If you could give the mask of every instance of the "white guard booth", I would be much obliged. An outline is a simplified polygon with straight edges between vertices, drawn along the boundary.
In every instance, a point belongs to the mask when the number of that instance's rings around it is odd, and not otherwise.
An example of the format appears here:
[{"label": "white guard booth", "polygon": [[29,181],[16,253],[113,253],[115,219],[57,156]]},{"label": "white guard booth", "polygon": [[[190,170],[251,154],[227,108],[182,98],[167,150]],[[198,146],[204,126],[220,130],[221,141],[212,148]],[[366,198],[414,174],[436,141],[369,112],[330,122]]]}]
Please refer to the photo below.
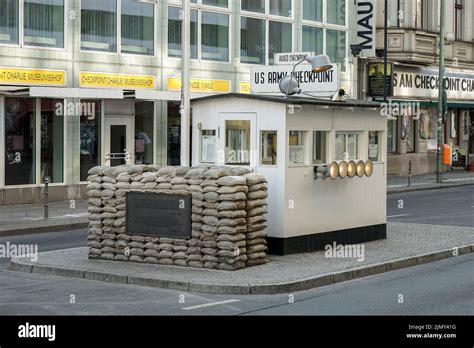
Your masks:
[{"label": "white guard booth", "polygon": [[[347,101],[335,102],[310,98],[274,96],[250,94],[224,94],[193,100],[192,111],[192,165],[246,166],[255,172],[265,175],[268,181],[268,228],[270,253],[279,255],[324,250],[325,246],[332,243],[345,244],[361,243],[386,238],[386,118],[381,116],[379,104],[365,101]],[[353,173],[355,163],[360,165],[359,172]]]}]

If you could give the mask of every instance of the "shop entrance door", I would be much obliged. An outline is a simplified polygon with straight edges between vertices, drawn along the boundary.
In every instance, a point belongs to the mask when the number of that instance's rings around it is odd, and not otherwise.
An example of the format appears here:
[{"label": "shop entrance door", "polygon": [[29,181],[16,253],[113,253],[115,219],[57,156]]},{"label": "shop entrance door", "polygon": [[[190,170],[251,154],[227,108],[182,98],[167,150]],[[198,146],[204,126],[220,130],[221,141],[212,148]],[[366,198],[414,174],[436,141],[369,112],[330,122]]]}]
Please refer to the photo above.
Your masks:
[{"label": "shop entrance door", "polygon": [[220,165],[250,167],[255,168],[257,163],[257,145],[256,122],[256,114],[243,113],[241,114],[219,114],[218,146],[218,161]]},{"label": "shop entrance door", "polygon": [[134,129],[133,117],[107,117],[105,123],[105,165],[111,167],[134,163]]}]

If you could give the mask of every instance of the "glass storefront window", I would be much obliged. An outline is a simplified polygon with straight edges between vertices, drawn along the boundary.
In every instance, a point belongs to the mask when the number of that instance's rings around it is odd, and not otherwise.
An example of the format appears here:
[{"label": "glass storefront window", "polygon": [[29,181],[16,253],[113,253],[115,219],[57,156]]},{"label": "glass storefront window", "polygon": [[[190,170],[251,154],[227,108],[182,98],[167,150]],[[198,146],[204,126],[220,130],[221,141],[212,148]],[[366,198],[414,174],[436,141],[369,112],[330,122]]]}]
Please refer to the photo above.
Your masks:
[{"label": "glass storefront window", "polygon": [[245,17],[241,17],[241,62],[251,64],[265,64],[265,20]]},{"label": "glass storefront window", "polygon": [[36,183],[36,175],[35,146],[36,140],[35,131],[36,127],[35,116],[35,100],[28,98],[5,98],[5,185],[23,185]]},{"label": "glass storefront window", "polygon": [[397,151],[398,128],[398,124],[397,119],[393,119],[395,120],[388,120],[387,131],[387,152],[390,153],[396,153]]},{"label": "glass storefront window", "polygon": [[346,15],[346,0],[329,0],[331,1],[327,1],[327,22],[333,24],[341,25],[345,25],[346,23],[345,19]]},{"label": "glass storefront window", "polygon": [[241,8],[243,11],[256,12],[261,13],[265,13],[265,0],[241,0]]},{"label": "glass storefront window", "polygon": [[292,17],[292,3],[291,5],[292,0],[270,0],[270,14],[273,15],[285,17]]},{"label": "glass storefront window", "polygon": [[18,0],[0,0],[0,43],[13,44],[19,44],[19,9]]},{"label": "glass storefront window", "polygon": [[313,21],[322,22],[323,18],[323,0],[303,0],[303,19],[305,20],[309,20]]},{"label": "glass storefront window", "polygon": [[122,44],[121,51],[127,53],[147,55],[154,55],[154,4],[142,3],[132,0],[122,0],[121,4],[121,22]]},{"label": "glass storefront window", "polygon": [[324,30],[323,28],[307,26],[302,26],[303,34],[303,51],[308,52],[314,52],[318,55],[323,53],[323,40]]},{"label": "glass storefront window", "polygon": [[167,164],[170,166],[179,166],[181,161],[180,162],[181,142],[180,143],[181,136],[181,125],[180,104],[175,102],[168,102],[167,105]]},{"label": "glass storefront window", "polygon": [[[181,44],[182,38],[180,14],[181,9],[177,7],[173,7],[169,6],[168,9],[168,57],[181,57]],[[197,28],[198,16],[198,12],[195,10],[191,10],[191,59],[198,59],[197,43],[198,39],[198,32]]]},{"label": "glass storefront window", "polygon": [[291,166],[306,165],[306,152],[305,148],[306,144],[306,131],[289,131],[289,165]]},{"label": "glass storefront window", "polygon": [[153,149],[154,139],[154,103],[146,101],[136,101],[135,106],[135,164],[154,164],[154,153]]},{"label": "glass storefront window", "polygon": [[314,132],[313,133],[313,164],[323,164],[327,163],[326,159],[327,139],[327,132],[320,131],[316,131]]},{"label": "glass storefront window", "polygon": [[229,62],[229,15],[210,12],[201,12],[201,54],[203,60],[220,61]]},{"label": "glass storefront window", "polygon": [[64,0],[24,0],[24,41],[26,45],[61,48],[64,48]]},{"label": "glass storefront window", "polygon": [[273,65],[275,53],[286,53],[292,51],[292,23],[284,23],[280,22],[270,21],[269,24],[269,63]]},{"label": "glass storefront window", "polygon": [[261,165],[277,165],[277,131],[261,131]]},{"label": "glass storefront window", "polygon": [[225,155],[225,163],[228,165],[250,165],[250,121],[244,120],[238,121],[226,121]]},{"label": "glass storefront window", "polygon": [[380,138],[380,132],[374,131],[369,131],[369,141],[368,158],[373,161],[379,161],[381,160],[380,145],[381,147]]},{"label": "glass storefront window", "polygon": [[326,29],[326,38],[327,42],[326,47],[326,53],[329,57],[332,63],[338,63],[342,65],[342,70],[345,70],[344,66],[346,55],[346,32],[344,31]]},{"label": "glass storefront window", "polygon": [[81,112],[80,123],[80,181],[87,181],[87,171],[93,167],[100,165],[101,161],[100,156],[101,123],[101,100],[88,100],[84,102],[91,106],[94,112],[85,114]]},{"label": "glass storefront window", "polygon": [[116,37],[117,25],[117,15],[116,0],[81,0],[81,50],[88,50],[110,52],[117,52],[117,41]]},{"label": "glass storefront window", "polygon": [[50,178],[50,183],[63,183],[64,157],[64,118],[62,115],[58,115],[56,111],[59,108],[63,108],[63,100],[43,99],[41,101],[41,166],[40,177],[41,183],[44,183],[45,176]]}]

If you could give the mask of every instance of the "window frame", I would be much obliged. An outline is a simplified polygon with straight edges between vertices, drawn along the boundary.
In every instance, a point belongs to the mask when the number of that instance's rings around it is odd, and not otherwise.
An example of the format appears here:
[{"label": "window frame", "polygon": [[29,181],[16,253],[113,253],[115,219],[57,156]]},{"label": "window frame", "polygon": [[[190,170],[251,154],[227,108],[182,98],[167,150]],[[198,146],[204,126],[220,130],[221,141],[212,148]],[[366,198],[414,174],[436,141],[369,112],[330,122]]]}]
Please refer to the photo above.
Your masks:
[{"label": "window frame", "polygon": [[[312,137],[311,142],[312,146],[311,157],[311,162],[313,166],[315,166],[326,165],[330,163],[329,159],[330,157],[329,145],[330,145],[329,139],[331,132],[332,131],[326,130],[313,130],[312,133]],[[315,145],[316,147],[315,140],[315,133],[318,133],[317,132],[325,134],[325,139],[324,143],[325,143],[324,161],[321,163],[316,163],[315,158]]]},{"label": "window frame", "polygon": [[349,154],[348,151],[348,144],[349,146],[348,137],[350,135],[356,135],[357,137],[357,141],[356,158],[352,159],[350,157],[346,160],[349,161],[357,161],[361,160],[365,158],[365,156],[361,156],[362,152],[363,145],[362,142],[364,138],[363,133],[364,132],[358,131],[339,131],[339,130],[334,132],[334,147],[332,152],[334,157],[333,157],[335,161],[344,161],[344,159],[339,159],[337,158],[336,147],[336,139],[338,135],[344,135],[345,137],[345,150],[344,152]]},{"label": "window frame", "polygon": [[121,21],[122,13],[122,0],[115,0],[116,4],[116,43],[117,49],[113,52],[98,51],[90,50],[86,50],[82,49],[82,14],[82,0],[79,0],[79,4],[78,15],[77,17],[79,21],[79,52],[85,54],[89,53],[95,54],[116,55],[126,57],[130,60],[132,57],[155,58],[159,57],[157,53],[158,48],[157,31],[158,23],[157,25],[158,15],[158,3],[150,3],[154,6],[153,15],[153,30],[154,36],[153,41],[153,55],[131,53],[127,52],[122,52],[122,30],[121,26],[122,20]]},{"label": "window frame", "polygon": [[[190,3],[190,8],[197,11],[197,58],[191,58],[190,61],[201,62],[210,62],[218,64],[228,64],[232,62],[233,53],[232,38],[233,29],[231,5],[232,0],[228,0],[228,8],[202,4],[202,0],[197,0],[197,3]],[[221,61],[202,59],[202,12],[208,12],[220,14],[224,14],[228,16],[228,48],[229,52],[227,61]],[[163,49],[165,59],[177,60],[181,61],[182,57],[175,57],[169,56],[168,43],[169,34],[168,29],[168,23],[166,26],[166,35],[165,44],[166,48]],[[169,7],[175,7],[182,10],[182,2],[175,0],[169,0],[166,4],[166,22],[168,22]]]},{"label": "window frame", "polygon": [[[305,19],[303,14],[304,8],[304,3],[302,2],[300,7],[301,11],[301,50],[304,51],[303,46],[303,27],[307,27],[318,28],[323,29],[323,52],[314,52],[317,54],[327,54],[327,30],[341,31],[345,32],[345,57],[344,61],[347,62],[349,53],[348,49],[349,47],[349,29],[348,22],[349,0],[345,0],[345,10],[346,16],[345,21],[345,25],[341,25],[330,23],[327,20],[328,15],[327,12],[327,2],[332,0],[323,0],[322,8],[323,6],[322,22]],[[341,64],[342,71],[346,71],[345,64]]]},{"label": "window frame", "polygon": [[[287,132],[287,137],[286,142],[287,150],[286,159],[288,163],[288,168],[299,168],[310,167],[309,162],[310,162],[308,158],[309,153],[308,148],[308,133],[311,132],[306,129],[289,129]],[[303,163],[294,163],[290,161],[290,132],[301,132],[303,135],[303,145],[300,146],[302,146],[304,150],[303,157]]]},{"label": "window frame", "polygon": [[[0,115],[2,120],[5,120],[5,107],[7,98],[25,98],[32,99],[35,106],[35,145],[35,156],[34,154],[35,161],[34,165],[35,169],[34,183],[30,184],[10,185],[5,185],[6,169],[5,156],[1,156],[0,161],[0,188],[27,188],[44,187],[45,185],[40,177],[41,169],[41,115],[42,117],[41,102],[44,99],[52,99],[62,101],[64,106],[63,125],[63,154],[62,159],[63,163],[62,170],[63,182],[51,183],[48,186],[63,186],[66,182],[68,160],[68,138],[67,134],[68,124],[67,106],[68,100],[67,98],[47,98],[33,97],[11,96],[0,95]],[[0,148],[5,154],[5,128],[4,121],[0,122]]]},{"label": "window frame", "polygon": [[[286,17],[275,15],[270,14],[270,0],[265,0],[265,12],[263,13],[242,10],[242,5],[240,2],[240,9],[239,7],[240,14],[238,20],[239,30],[239,34],[238,49],[239,47],[238,59],[239,65],[250,66],[270,66],[269,47],[269,35],[270,21],[275,22],[287,23],[292,25],[292,47],[291,51],[294,52],[296,47],[295,42],[295,31],[296,27],[295,12],[295,0],[291,0],[291,5],[292,17]],[[241,19],[243,17],[264,20],[265,26],[265,60],[264,64],[246,63],[242,62],[241,55],[241,36],[240,38]]]},{"label": "window frame", "polygon": [[[455,20],[454,27],[456,41],[457,40],[463,41],[464,40],[465,32],[464,26],[465,22],[464,16],[465,12],[465,4],[464,0],[455,0],[454,2]],[[459,25],[461,25],[461,27],[459,28]],[[460,28],[460,33],[458,30]]]},{"label": "window frame", "polygon": [[[278,159],[279,155],[278,150],[278,140],[279,134],[278,136],[279,131],[277,130],[264,130],[262,129],[258,131],[260,131],[259,144],[260,144],[259,149],[259,166],[267,167],[271,167],[275,168],[278,167],[279,160]],[[275,134],[276,138],[276,147],[275,164],[267,164],[263,163],[263,155],[264,145],[263,138],[264,134],[269,134],[267,133],[271,133]]]},{"label": "window frame", "polygon": [[0,47],[26,48],[29,48],[43,50],[61,51],[63,52],[67,51],[68,43],[68,29],[67,14],[69,13],[68,0],[63,0],[64,20],[63,27],[64,47],[49,47],[30,45],[25,44],[24,35],[25,31],[24,24],[24,0],[18,0],[18,44],[4,43],[0,43]]}]

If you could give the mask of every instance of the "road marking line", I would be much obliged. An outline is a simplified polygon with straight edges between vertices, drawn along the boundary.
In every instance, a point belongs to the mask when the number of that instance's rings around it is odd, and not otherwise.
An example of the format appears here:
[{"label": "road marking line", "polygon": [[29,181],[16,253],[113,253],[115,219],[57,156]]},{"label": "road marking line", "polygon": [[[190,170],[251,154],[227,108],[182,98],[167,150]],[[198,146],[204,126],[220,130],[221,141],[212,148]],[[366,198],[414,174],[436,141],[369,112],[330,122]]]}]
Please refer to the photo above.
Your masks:
[{"label": "road marking line", "polygon": [[391,218],[402,217],[410,216],[413,214],[399,214],[401,215],[397,215],[387,216],[387,218]]},{"label": "road marking line", "polygon": [[238,302],[240,302],[240,300],[235,299],[232,299],[224,301],[216,302],[215,302],[199,305],[188,307],[182,308],[182,310],[191,310],[209,307],[214,306],[231,303]]}]

